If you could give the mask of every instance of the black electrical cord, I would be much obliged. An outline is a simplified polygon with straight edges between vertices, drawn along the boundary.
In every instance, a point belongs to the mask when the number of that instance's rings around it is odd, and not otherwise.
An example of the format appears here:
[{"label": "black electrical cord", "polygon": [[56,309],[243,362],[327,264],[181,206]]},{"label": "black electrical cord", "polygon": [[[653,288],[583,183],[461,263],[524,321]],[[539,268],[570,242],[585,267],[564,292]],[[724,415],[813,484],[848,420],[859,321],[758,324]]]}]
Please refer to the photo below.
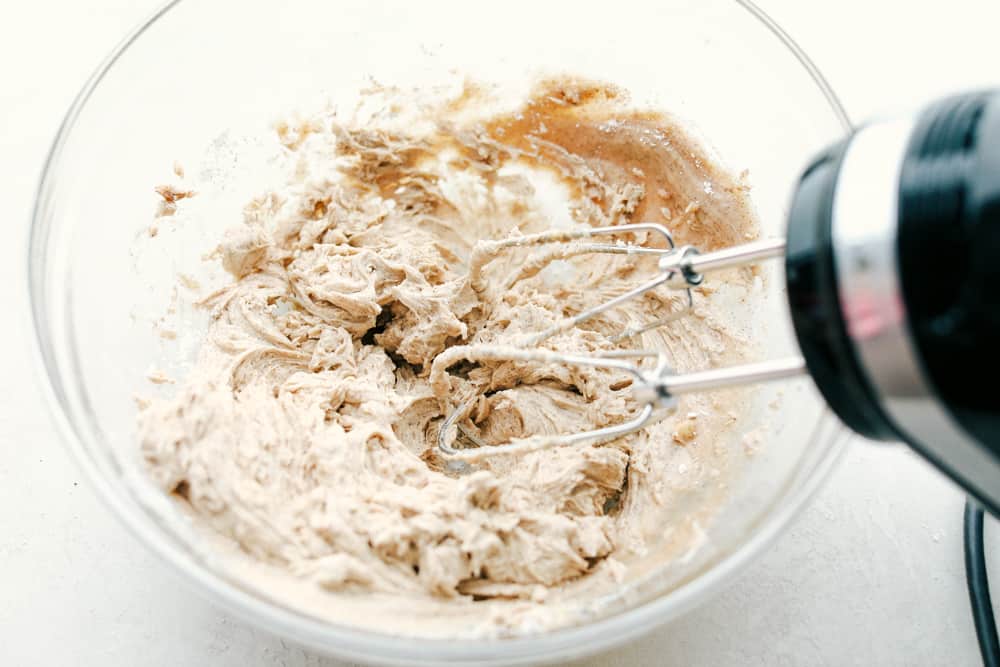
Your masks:
[{"label": "black electrical cord", "polygon": [[1000,643],[992,606],[985,558],[983,532],[984,522],[983,510],[967,500],[964,515],[964,553],[967,584],[974,623],[984,667],[1000,667]]}]

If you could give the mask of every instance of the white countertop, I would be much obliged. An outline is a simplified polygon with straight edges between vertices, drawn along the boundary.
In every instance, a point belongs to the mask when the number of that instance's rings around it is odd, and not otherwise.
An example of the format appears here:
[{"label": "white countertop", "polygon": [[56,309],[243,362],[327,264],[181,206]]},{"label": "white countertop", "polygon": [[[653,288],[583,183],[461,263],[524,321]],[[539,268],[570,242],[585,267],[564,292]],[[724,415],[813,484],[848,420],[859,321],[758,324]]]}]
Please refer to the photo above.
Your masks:
[{"label": "white countertop", "polygon": [[[155,0],[33,0],[8,8],[0,25],[0,218],[9,239],[0,245],[0,280],[9,321],[0,327],[0,597],[0,665],[112,665],[341,666],[224,614],[198,596],[132,537],[89,488],[61,444],[32,378],[23,278],[25,237],[34,187],[48,146],[72,96],[111,46],[159,1]],[[576,665],[973,665],[979,662],[965,588],[961,536],[962,494],[912,454],[899,447],[879,447],[857,441],[817,499],[785,535],[728,590],[689,615],[628,646]],[[995,0],[951,0],[947,3],[916,3],[905,0],[843,0],[838,3],[761,0],[761,4],[800,44],[826,74],[854,120],[952,89],[1000,83],[994,50],[1000,7]],[[986,541],[994,582],[1000,582],[1000,531],[989,521]]]}]

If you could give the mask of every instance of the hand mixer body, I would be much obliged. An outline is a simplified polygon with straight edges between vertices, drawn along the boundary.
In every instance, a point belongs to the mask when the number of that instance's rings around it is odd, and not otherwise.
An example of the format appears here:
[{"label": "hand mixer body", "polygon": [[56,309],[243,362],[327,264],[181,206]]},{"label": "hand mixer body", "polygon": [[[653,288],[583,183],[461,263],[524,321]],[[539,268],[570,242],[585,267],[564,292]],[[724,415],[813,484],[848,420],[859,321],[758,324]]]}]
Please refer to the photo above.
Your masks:
[{"label": "hand mixer body", "polygon": [[965,488],[993,513],[1000,515],[1000,398],[994,387],[1000,363],[1000,92],[981,92],[942,100],[911,116],[869,124],[816,158],[801,177],[790,208],[786,260],[789,303],[797,338],[811,376],[834,411],[850,428],[874,440],[903,440]]}]

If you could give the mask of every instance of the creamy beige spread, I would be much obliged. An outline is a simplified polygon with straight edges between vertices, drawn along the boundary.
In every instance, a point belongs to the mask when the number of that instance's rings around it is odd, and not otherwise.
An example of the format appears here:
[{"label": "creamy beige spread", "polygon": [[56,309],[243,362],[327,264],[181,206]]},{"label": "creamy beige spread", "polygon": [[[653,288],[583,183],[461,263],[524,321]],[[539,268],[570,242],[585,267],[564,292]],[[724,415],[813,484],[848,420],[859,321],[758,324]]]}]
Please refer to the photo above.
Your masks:
[{"label": "creamy beige spread", "polygon": [[[310,614],[393,633],[450,636],[532,632],[577,622],[639,570],[693,547],[698,527],[711,519],[734,469],[730,429],[741,415],[720,396],[685,396],[678,411],[644,430],[607,443],[489,458],[464,468],[449,466],[435,448],[442,418],[464,399],[475,401],[463,428],[488,442],[607,426],[629,418],[640,408],[620,371],[506,361],[459,364],[433,386],[428,377],[437,354],[458,345],[507,344],[617,295],[655,275],[655,258],[571,254],[549,263],[553,247],[507,251],[483,267],[483,285],[470,286],[467,261],[477,241],[571,226],[661,222],[671,229],[678,243],[709,249],[740,242],[757,234],[745,186],[716,166],[704,148],[667,115],[631,110],[624,93],[610,86],[567,80],[542,82],[520,109],[496,113],[488,89],[468,84],[460,96],[412,106],[382,90],[379,111],[365,115],[326,113],[277,127],[292,166],[288,179],[246,204],[242,224],[226,232],[216,255],[233,280],[200,301],[212,316],[196,365],[170,398],[154,399],[139,411],[141,453],[155,482],[182,502],[198,526],[224,539],[243,563],[235,568],[287,603],[308,598]],[[713,299],[713,288],[749,293],[753,274],[745,269],[723,275],[697,291],[692,313],[624,341],[615,336],[685,307],[684,293],[656,290],[542,343],[545,348],[581,354],[626,348],[661,349],[680,372],[741,359],[750,347]],[[618,241],[663,245],[657,238],[622,234]]]}]

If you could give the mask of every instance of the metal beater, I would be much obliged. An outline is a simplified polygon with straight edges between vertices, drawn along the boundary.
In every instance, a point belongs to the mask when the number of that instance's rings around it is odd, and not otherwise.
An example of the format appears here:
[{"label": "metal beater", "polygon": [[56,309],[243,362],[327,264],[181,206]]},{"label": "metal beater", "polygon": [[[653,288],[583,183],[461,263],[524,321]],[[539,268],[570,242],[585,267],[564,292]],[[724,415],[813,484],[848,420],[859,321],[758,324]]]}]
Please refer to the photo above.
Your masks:
[{"label": "metal beater", "polygon": [[[538,233],[496,241],[479,241],[471,255],[469,281],[475,291],[484,290],[483,267],[505,250],[541,245],[560,244],[559,252],[546,254],[536,264],[591,253],[658,256],[658,273],[654,278],[616,297],[507,346],[451,347],[436,358],[432,368],[432,382],[438,381],[447,368],[460,361],[518,361],[575,365],[616,369],[630,374],[633,378],[632,391],[644,406],[633,419],[613,426],[565,435],[539,436],[501,445],[484,443],[468,430],[459,427],[463,435],[477,445],[475,449],[456,449],[448,442],[452,428],[472,405],[468,402],[448,415],[439,431],[438,448],[452,459],[477,460],[488,456],[518,454],[556,446],[607,441],[644,427],[651,422],[657,409],[674,407],[677,395],[763,381],[783,379],[806,372],[804,359],[797,357],[678,375],[672,372],[660,352],[643,350],[618,350],[590,356],[564,354],[536,347],[542,342],[644,293],[664,286],[687,291],[688,308],[693,302],[691,288],[701,284],[706,273],[784,256],[785,239],[762,240],[704,254],[692,245],[677,247],[668,229],[652,222],[614,226]],[[668,246],[662,248],[628,243],[589,243],[580,241],[596,237],[646,232],[661,236]],[[611,340],[623,340],[664,325],[685,313],[680,310],[644,326],[624,331]],[[647,369],[627,358],[655,358],[655,366]]]},{"label": "metal beater", "polygon": [[[668,229],[651,223],[551,232],[478,243],[470,259],[470,285],[480,292],[486,287],[482,268],[500,253],[519,246],[552,245],[554,249],[521,271],[536,271],[543,262],[590,253],[658,256],[657,275],[634,289],[507,346],[455,346],[444,351],[432,364],[431,383],[447,387],[448,368],[459,362],[512,361],[567,364],[615,369],[632,376],[632,390],[642,406],[633,418],[612,426],[563,435],[527,437],[504,445],[484,443],[459,423],[473,406],[471,399],[448,414],[439,429],[438,448],[445,459],[471,461],[501,454],[516,455],[556,446],[600,443],[642,428],[675,404],[678,395],[809,374],[833,411],[853,430],[875,440],[903,440],[964,487],[994,514],[1000,514],[1000,401],[994,387],[1000,372],[1000,151],[1000,92],[984,91],[944,99],[906,116],[866,125],[815,158],[796,184],[788,217],[787,239],[768,239],[705,253],[691,246],[676,247]],[[712,271],[783,257],[791,318],[802,356],[675,375],[657,351],[621,350],[592,356],[563,354],[537,347],[542,341],[653,289],[666,286],[690,292]],[[594,242],[595,238],[641,232],[662,237],[666,247],[618,242]],[[621,340],[664,324],[680,315],[672,312],[653,323],[618,334]],[[451,445],[458,429],[476,446],[460,450]]]}]

